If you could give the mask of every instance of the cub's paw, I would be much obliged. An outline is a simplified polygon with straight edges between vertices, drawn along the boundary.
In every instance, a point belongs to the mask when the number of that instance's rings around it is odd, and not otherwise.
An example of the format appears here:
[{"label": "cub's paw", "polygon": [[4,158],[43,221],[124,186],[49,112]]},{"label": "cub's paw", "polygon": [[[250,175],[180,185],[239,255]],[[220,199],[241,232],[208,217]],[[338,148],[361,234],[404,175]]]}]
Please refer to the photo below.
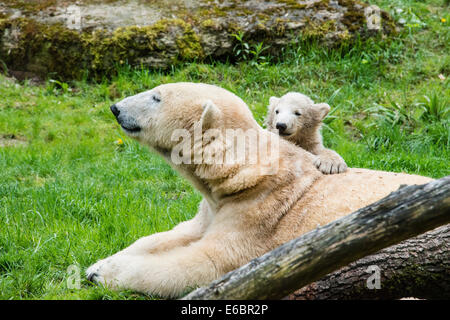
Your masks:
[{"label": "cub's paw", "polygon": [[345,162],[342,158],[334,158],[326,157],[318,155],[315,160],[314,164],[322,173],[327,174],[333,174],[345,172],[347,170],[347,166]]}]

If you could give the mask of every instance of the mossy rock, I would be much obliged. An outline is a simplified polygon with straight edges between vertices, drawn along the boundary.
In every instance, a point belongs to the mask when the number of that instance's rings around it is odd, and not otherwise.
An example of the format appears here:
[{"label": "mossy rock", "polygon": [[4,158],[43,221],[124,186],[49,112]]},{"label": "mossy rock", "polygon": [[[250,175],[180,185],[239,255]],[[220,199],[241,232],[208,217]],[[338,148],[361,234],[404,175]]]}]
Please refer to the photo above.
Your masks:
[{"label": "mossy rock", "polygon": [[[66,1],[46,0],[32,1],[14,0],[0,1],[0,58],[10,69],[31,72],[42,76],[63,79],[76,79],[87,73],[92,77],[99,78],[110,74],[121,64],[142,65],[149,68],[166,68],[183,61],[203,60],[208,57],[215,59],[233,58],[237,39],[232,35],[240,32],[245,34],[244,41],[250,43],[263,43],[270,48],[268,54],[276,55],[286,45],[299,38],[315,38],[330,46],[338,45],[341,41],[349,41],[357,35],[364,37],[379,35],[385,36],[395,32],[395,25],[388,14],[361,2],[350,0],[312,0],[308,1],[286,0],[255,0],[251,1],[233,0],[222,3],[210,0],[201,0],[195,3],[181,0],[170,0],[170,6],[157,1],[134,0],[130,1],[108,0],[70,0]],[[368,23],[368,14],[373,14],[373,10],[377,10],[378,19],[376,27]]]}]

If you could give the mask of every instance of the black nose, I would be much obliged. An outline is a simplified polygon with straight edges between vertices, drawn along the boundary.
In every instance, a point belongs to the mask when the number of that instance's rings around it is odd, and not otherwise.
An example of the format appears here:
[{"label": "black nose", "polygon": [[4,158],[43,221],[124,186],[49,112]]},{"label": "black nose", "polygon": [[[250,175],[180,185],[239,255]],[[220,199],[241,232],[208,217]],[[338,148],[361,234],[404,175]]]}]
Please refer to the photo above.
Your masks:
[{"label": "black nose", "polygon": [[285,123],[277,123],[276,126],[276,130],[277,128],[280,132],[284,132],[286,130],[287,126]]},{"label": "black nose", "polygon": [[111,112],[113,113],[115,117],[119,116],[120,112],[120,111],[116,106],[114,103],[110,108]]}]

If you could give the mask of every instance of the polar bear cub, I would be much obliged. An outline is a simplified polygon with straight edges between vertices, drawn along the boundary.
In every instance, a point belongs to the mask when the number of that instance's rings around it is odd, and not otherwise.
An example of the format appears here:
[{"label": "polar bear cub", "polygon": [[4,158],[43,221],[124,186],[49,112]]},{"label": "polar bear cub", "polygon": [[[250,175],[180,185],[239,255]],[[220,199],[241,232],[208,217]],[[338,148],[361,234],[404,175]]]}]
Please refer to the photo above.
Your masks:
[{"label": "polar bear cub", "polygon": [[317,156],[315,163],[316,167],[324,174],[329,174],[340,173],[346,171],[347,166],[343,158],[336,152],[323,146],[322,136],[320,130],[323,120],[330,110],[330,106],[325,103],[320,103],[316,104],[306,95],[296,92],[289,92],[280,98],[276,97],[271,97],[269,101],[268,114],[265,123],[268,130],[278,134],[282,137]]}]

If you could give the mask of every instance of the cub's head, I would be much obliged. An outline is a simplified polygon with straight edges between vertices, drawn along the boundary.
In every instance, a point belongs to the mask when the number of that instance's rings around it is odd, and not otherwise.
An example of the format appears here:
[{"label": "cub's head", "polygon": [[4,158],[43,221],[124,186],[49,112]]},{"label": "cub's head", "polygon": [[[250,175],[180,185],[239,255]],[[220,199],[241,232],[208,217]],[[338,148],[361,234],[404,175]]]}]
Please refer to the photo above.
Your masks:
[{"label": "cub's head", "polygon": [[328,113],[330,109],[329,105],[325,103],[321,103],[315,104],[308,96],[295,92],[289,92],[280,98],[276,97],[270,97],[267,116],[265,123],[268,130],[278,134],[286,139],[290,140],[291,139],[302,134],[307,134],[309,130],[314,130],[320,127],[323,119]]}]

